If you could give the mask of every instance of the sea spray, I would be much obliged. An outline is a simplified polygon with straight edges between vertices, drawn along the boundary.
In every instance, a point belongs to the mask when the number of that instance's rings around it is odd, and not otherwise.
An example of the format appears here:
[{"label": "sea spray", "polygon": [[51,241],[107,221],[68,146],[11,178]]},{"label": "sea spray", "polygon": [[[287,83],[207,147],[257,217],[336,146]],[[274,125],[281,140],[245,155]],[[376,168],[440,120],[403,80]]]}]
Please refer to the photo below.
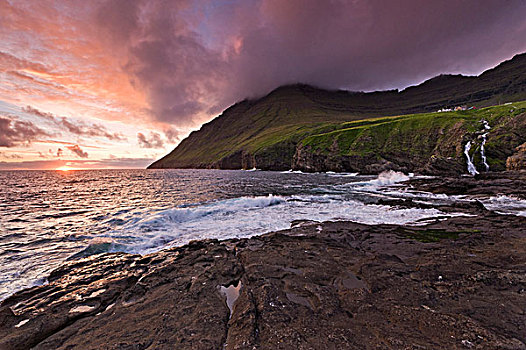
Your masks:
[{"label": "sea spray", "polygon": [[[192,240],[205,239],[245,238],[251,236],[290,228],[290,223],[296,220],[327,221],[348,220],[366,224],[404,224],[426,218],[444,215],[438,209],[394,208],[387,206],[368,204],[352,199],[340,194],[320,195],[299,194],[290,196],[244,197],[229,199],[183,208],[167,209],[148,216],[144,216],[141,220],[131,223],[105,234],[124,246],[121,250],[132,253],[147,254],[165,248],[186,244]],[[369,183],[370,187],[385,186],[379,183],[375,184]],[[364,187],[363,183],[356,183],[358,187]]]},{"label": "sea spray", "polygon": [[385,171],[379,174],[377,179],[369,181],[370,184],[383,186],[390,185],[409,180],[410,177],[401,172],[394,171],[392,170],[388,170],[390,171]]},{"label": "sea spray", "polygon": [[468,141],[465,146],[464,149],[464,153],[466,157],[467,161],[467,169],[470,174],[474,176],[478,174],[480,174],[479,173],[474,165],[472,161],[473,160],[471,156],[470,158],[469,152],[471,148],[471,141]]}]

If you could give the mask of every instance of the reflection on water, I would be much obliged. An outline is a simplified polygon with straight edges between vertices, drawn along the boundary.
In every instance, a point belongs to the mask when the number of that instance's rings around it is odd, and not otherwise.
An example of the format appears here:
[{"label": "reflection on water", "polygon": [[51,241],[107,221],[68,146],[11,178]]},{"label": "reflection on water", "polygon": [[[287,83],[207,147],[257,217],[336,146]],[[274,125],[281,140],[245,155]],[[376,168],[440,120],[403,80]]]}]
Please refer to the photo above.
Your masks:
[{"label": "reflection on water", "polygon": [[[351,220],[364,223],[407,223],[444,214],[435,209],[406,209],[372,204],[380,197],[399,198],[407,197],[423,201],[436,201],[467,200],[447,196],[407,192],[403,186],[387,188],[381,187],[408,179],[402,174],[390,173],[378,178],[359,176],[355,174],[306,174],[290,172],[195,170],[92,170],[88,171],[0,171],[0,300],[20,289],[44,282],[49,272],[67,259],[75,259],[110,251],[124,251],[143,254],[176,245],[181,245],[195,239],[244,237],[287,228],[293,220]],[[526,204],[509,197],[483,200],[494,209],[504,208],[518,212],[526,209]]]},{"label": "reflection on water", "polygon": [[224,286],[220,286],[220,292],[224,295],[226,299],[226,303],[229,309],[230,313],[230,318],[232,317],[233,309],[233,307],[235,303],[239,296],[242,285],[241,281],[238,281],[236,285],[233,284],[226,287]]},{"label": "reflection on water", "polygon": [[[316,192],[317,182],[314,176],[293,174],[285,176],[279,173],[232,171],[195,170],[91,170],[82,171],[0,171],[0,300],[12,292],[34,284],[42,283],[49,272],[67,258],[76,254],[80,257],[120,248],[112,237],[117,236],[123,240],[144,232],[131,232],[130,225],[137,221],[148,220],[149,216],[164,210],[245,196],[266,196],[270,193],[286,196],[299,193],[304,190]],[[327,185],[347,182],[337,178],[324,177]]]}]

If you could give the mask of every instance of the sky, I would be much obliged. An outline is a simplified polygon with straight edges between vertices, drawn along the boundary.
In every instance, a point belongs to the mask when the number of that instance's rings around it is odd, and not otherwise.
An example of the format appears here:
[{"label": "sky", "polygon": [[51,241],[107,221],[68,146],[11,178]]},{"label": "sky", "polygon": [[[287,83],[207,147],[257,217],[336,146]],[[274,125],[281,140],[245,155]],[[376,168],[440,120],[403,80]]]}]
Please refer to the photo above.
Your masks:
[{"label": "sky", "polygon": [[405,88],[442,73],[476,75],[519,53],[526,52],[526,1],[520,0],[238,0],[124,0],[50,1],[0,0],[0,169],[115,168],[141,168],[169,152],[187,135],[237,101],[262,96],[281,85],[301,82],[324,88],[363,91]]}]

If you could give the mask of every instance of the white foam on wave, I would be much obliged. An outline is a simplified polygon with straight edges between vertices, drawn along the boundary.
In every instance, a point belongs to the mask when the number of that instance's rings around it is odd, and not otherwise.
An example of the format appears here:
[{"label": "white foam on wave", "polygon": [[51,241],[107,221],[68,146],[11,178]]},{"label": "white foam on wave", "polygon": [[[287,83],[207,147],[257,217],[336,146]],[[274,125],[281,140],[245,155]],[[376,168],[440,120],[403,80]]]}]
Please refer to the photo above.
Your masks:
[{"label": "white foam on wave", "polygon": [[406,181],[410,179],[409,176],[408,176],[401,172],[398,172],[390,170],[390,171],[383,172],[379,174],[377,179],[375,180],[371,180],[371,184],[383,186],[387,185],[391,185],[397,183]]},{"label": "white foam on wave", "polygon": [[246,209],[253,209],[266,207],[278,204],[286,201],[282,197],[270,195],[269,196],[249,197],[243,197],[215,202],[193,207],[181,207],[165,210],[158,213],[151,218],[139,223],[141,225],[150,227],[159,225],[163,225],[167,222],[176,223],[181,223],[198,220],[208,216],[212,216],[218,214],[224,215]]},{"label": "white foam on wave", "polygon": [[483,204],[488,210],[493,210],[499,213],[506,214],[512,214],[522,216],[526,216],[526,200],[520,199],[515,197],[503,195],[493,196],[486,199],[482,199],[480,200]]},{"label": "white foam on wave", "polygon": [[407,181],[411,178],[410,177],[401,172],[389,170],[390,171],[385,171],[379,174],[377,178],[368,181],[358,182],[351,182],[347,184],[343,185],[343,186],[347,187],[366,186],[375,188],[381,186],[388,186]]},{"label": "white foam on wave", "polygon": [[306,173],[300,170],[294,170],[290,169],[286,171],[282,171],[279,173],[284,174],[309,174],[311,173]]},{"label": "white foam on wave", "polygon": [[355,177],[359,175],[359,173],[340,173],[328,172],[326,173],[330,175],[328,176],[337,177]]},{"label": "white foam on wave", "polygon": [[417,191],[409,187],[395,188],[391,187],[369,186],[359,186],[353,189],[356,193],[367,193],[367,194],[390,199],[410,199],[418,203],[437,205],[460,203],[473,203],[477,201],[482,203],[486,209],[494,211],[498,213],[515,215],[526,216],[526,200],[511,196],[501,195],[488,197],[461,195],[449,195],[441,193],[437,194],[421,191]]},{"label": "white foam on wave", "polygon": [[243,197],[204,204],[193,207],[168,209],[146,217],[111,233],[112,238],[121,244],[125,251],[136,253],[149,253],[166,247],[183,245],[192,240],[242,238],[289,228],[292,220],[328,221],[333,220],[348,220],[368,224],[379,224],[383,223],[400,224],[412,223],[420,219],[441,215],[441,211],[434,209],[394,209],[388,206],[378,205],[367,205],[359,201],[345,200],[341,195],[313,195],[280,197],[271,195],[263,197]]}]

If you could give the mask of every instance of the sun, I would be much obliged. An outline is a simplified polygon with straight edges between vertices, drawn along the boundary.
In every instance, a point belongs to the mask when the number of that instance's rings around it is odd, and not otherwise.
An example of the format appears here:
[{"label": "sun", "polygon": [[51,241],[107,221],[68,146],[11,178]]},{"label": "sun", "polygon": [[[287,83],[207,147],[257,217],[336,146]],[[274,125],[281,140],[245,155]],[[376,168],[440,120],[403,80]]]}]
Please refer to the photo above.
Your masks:
[{"label": "sun", "polygon": [[66,172],[74,170],[78,170],[77,169],[67,166],[62,166],[57,168],[54,170]]}]

